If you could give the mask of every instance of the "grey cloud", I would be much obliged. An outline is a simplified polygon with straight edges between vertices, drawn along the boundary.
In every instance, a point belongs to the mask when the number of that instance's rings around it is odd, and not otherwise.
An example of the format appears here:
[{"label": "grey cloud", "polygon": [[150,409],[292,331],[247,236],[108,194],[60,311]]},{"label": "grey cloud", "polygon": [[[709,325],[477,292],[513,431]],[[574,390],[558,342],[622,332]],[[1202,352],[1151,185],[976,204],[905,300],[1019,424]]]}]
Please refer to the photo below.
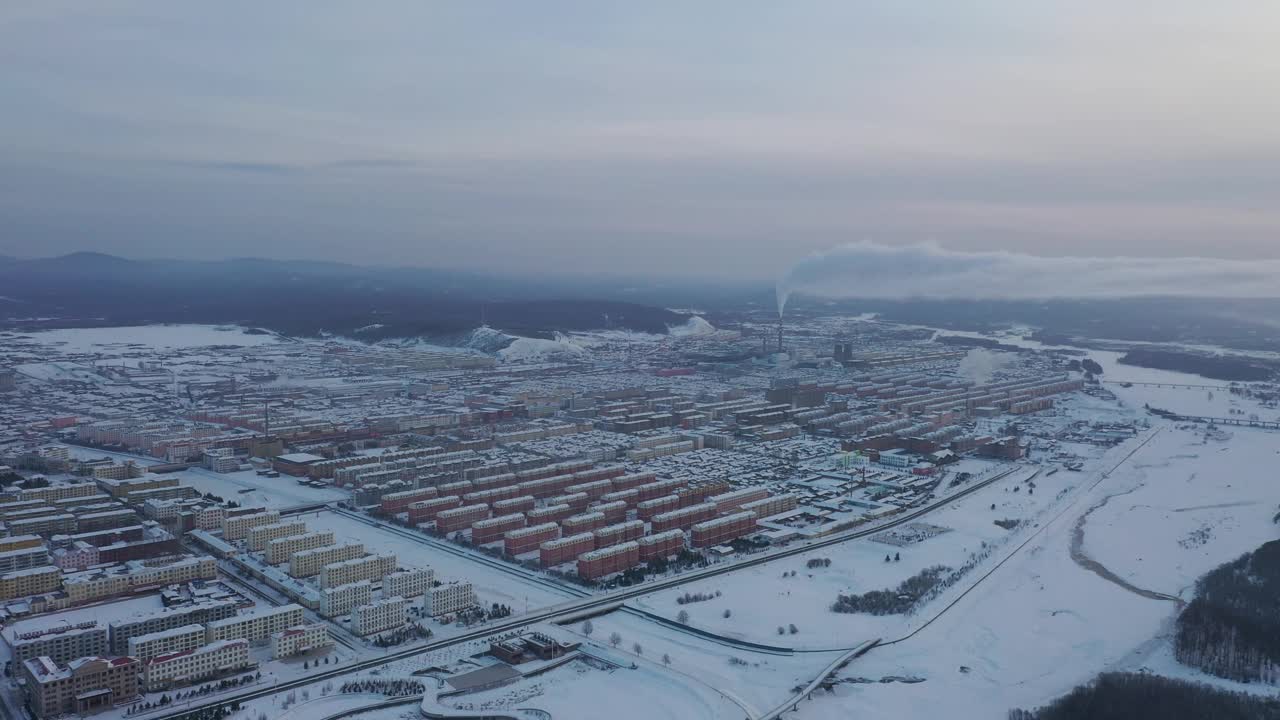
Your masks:
[{"label": "grey cloud", "polygon": [[968,299],[1110,298],[1150,296],[1178,296],[1250,298],[1280,298],[1280,260],[1249,261],[1191,257],[1147,258],[1123,257],[1049,257],[1007,252],[960,252],[929,244],[893,247],[865,241],[841,246],[806,258],[790,268],[777,284],[779,313],[783,311],[790,295],[800,292],[829,297]]}]

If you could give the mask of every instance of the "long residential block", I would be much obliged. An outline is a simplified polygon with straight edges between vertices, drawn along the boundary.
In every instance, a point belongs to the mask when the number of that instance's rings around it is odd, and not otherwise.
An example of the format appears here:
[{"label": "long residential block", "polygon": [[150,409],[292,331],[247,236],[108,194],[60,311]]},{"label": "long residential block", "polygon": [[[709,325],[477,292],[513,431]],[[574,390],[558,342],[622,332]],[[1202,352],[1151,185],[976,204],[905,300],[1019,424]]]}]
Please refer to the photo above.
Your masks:
[{"label": "long residential block", "polygon": [[273,634],[303,623],[304,613],[302,606],[290,604],[284,606],[257,609],[234,617],[209,623],[206,627],[206,641],[210,643],[221,640],[244,639],[252,643],[265,640]]},{"label": "long residential block", "polygon": [[330,531],[319,531],[300,535],[290,536],[270,541],[266,544],[265,558],[266,562],[273,565],[277,565],[287,562],[295,553],[334,545],[334,534]]},{"label": "long residential block", "polygon": [[352,544],[328,546],[298,552],[291,556],[289,562],[289,574],[296,578],[310,577],[319,574],[326,565],[353,559],[364,555],[364,547],[362,543],[350,543]]}]

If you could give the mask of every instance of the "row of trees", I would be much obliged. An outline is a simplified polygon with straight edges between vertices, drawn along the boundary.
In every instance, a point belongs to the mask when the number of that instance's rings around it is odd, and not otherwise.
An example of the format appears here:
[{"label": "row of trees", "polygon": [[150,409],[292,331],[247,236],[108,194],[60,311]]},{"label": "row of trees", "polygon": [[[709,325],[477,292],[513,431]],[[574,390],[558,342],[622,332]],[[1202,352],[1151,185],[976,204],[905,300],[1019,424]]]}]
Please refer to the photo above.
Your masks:
[{"label": "row of trees", "polygon": [[416,680],[406,679],[362,678],[358,680],[347,681],[339,688],[339,692],[344,694],[359,693],[376,693],[391,697],[404,697],[423,694],[426,688],[422,682]]},{"label": "row of trees", "polygon": [[835,613],[864,613],[876,615],[902,614],[911,610],[916,603],[943,582],[943,575],[949,571],[947,566],[938,565],[926,569],[900,583],[896,589],[873,590],[862,594],[838,595],[831,608]]},{"label": "row of trees", "polygon": [[1280,541],[1273,541],[1208,573],[1197,581],[1197,595],[1178,617],[1175,650],[1178,661],[1217,676],[1237,681],[1275,683],[1280,681],[1280,570]]},{"label": "row of trees", "polygon": [[1046,706],[1033,711],[1014,709],[1007,714],[1010,720],[1280,720],[1280,699],[1223,690],[1202,684],[1145,674],[1121,673],[1107,673],[1099,676],[1092,682],[1077,688]]}]

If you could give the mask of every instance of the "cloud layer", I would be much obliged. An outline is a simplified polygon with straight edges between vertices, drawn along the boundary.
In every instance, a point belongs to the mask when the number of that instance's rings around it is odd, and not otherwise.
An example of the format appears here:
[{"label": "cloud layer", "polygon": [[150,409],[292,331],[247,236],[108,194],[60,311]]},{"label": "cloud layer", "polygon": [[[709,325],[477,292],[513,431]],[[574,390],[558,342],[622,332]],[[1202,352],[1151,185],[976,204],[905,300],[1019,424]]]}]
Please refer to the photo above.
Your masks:
[{"label": "cloud layer", "polygon": [[1050,257],[1004,252],[959,252],[930,244],[895,246],[860,241],[809,256],[792,267],[777,284],[779,311],[794,291],[826,297],[897,299],[916,298],[999,299],[1110,298],[1149,296],[1180,296],[1241,298],[1280,297],[1280,259],[1247,261],[1192,257],[1156,258],[1112,257]]}]

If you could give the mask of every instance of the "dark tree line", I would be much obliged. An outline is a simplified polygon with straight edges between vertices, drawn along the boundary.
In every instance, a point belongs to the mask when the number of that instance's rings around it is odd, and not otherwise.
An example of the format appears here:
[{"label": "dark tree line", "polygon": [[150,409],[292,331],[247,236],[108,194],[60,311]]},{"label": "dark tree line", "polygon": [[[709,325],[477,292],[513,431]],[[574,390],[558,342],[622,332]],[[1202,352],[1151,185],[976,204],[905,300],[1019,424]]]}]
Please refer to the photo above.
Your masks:
[{"label": "dark tree line", "polygon": [[1145,674],[1107,673],[1099,676],[1092,682],[1078,687],[1050,704],[1033,711],[1015,709],[1008,713],[1009,720],[1280,720],[1280,699],[1228,691],[1202,684]]},{"label": "dark tree line", "polygon": [[1177,620],[1176,655],[1178,661],[1217,676],[1239,681],[1276,683],[1280,677],[1280,541],[1271,541],[1257,549],[1215,569],[1198,580],[1196,597],[1182,612]]},{"label": "dark tree line", "polygon": [[939,586],[950,569],[940,565],[928,568],[900,583],[896,589],[873,590],[862,594],[846,595],[839,595],[831,608],[835,613],[866,613],[875,615],[903,614],[911,610],[915,603]]},{"label": "dark tree line", "polygon": [[377,693],[392,697],[401,697],[421,694],[425,692],[425,686],[422,682],[414,680],[398,679],[366,678],[345,682],[340,688],[339,692],[345,694],[354,693]]}]

